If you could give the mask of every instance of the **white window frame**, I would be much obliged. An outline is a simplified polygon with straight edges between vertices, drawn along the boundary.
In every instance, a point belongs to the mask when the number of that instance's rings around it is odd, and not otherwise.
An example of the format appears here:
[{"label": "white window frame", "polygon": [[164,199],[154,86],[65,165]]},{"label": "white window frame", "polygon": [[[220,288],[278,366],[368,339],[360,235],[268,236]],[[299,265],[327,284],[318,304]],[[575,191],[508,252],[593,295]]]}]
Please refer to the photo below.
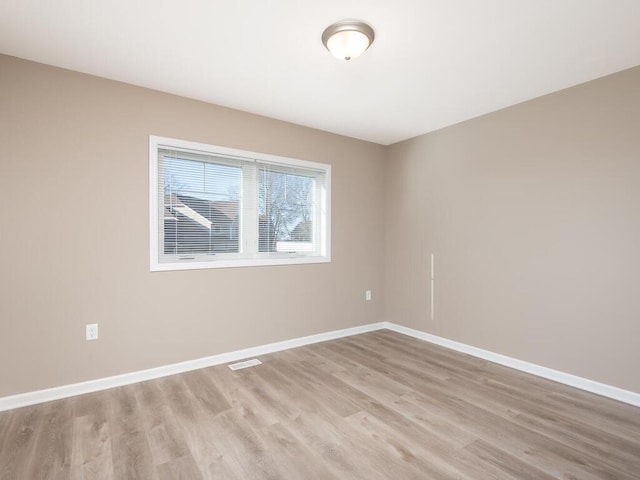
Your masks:
[{"label": "white window frame", "polygon": [[[149,207],[150,229],[150,271],[164,271],[276,265],[327,263],[331,261],[330,249],[331,243],[331,166],[327,164],[201,143],[150,135],[149,140]],[[216,256],[210,260],[180,260],[177,255],[175,262],[160,262],[160,237],[159,212],[161,207],[159,199],[159,162],[158,153],[160,149],[170,149],[188,151],[201,154],[239,158],[244,160],[268,163],[276,170],[279,166],[286,170],[288,168],[300,168],[324,172],[324,188],[315,191],[321,197],[315,212],[314,225],[314,243],[318,245],[319,250],[310,254],[304,254],[297,252],[257,252],[257,225],[250,238],[240,236],[246,242],[253,242],[251,247],[255,254],[249,258],[235,258],[237,254],[229,253]],[[257,209],[257,198],[243,198],[243,202],[255,202]],[[241,231],[246,231],[246,218],[241,221]],[[241,251],[247,248],[246,244],[241,246]],[[257,197],[256,193],[250,197]]]}]

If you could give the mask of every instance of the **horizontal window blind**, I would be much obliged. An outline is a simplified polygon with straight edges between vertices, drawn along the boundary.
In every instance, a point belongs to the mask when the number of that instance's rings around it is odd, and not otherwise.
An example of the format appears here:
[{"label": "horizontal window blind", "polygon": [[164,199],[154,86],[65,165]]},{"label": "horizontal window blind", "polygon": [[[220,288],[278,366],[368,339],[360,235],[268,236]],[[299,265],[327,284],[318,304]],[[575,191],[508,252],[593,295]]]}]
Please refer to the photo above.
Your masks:
[{"label": "horizontal window blind", "polygon": [[314,225],[318,222],[315,217],[318,207],[316,202],[318,186],[322,186],[324,177],[320,174],[311,175],[307,172],[289,169],[283,169],[267,164],[258,164],[258,200],[259,230],[258,243],[260,252],[287,252],[308,253],[317,250],[318,242],[314,235]]},{"label": "horizontal window blind", "polygon": [[152,258],[152,264],[170,269],[172,265],[184,268],[194,265],[198,268],[277,263],[283,259],[328,258],[328,194],[330,168],[326,165],[277,157],[271,161],[244,155],[239,150],[237,155],[229,154],[229,149],[211,146],[207,151],[185,148],[183,140],[175,142],[183,145],[152,145],[152,170],[156,177],[151,179],[155,200],[155,236],[152,246],[157,258]]},{"label": "horizontal window blind", "polygon": [[162,217],[162,227],[159,232],[164,261],[175,261],[174,255],[182,259],[192,258],[198,255],[213,255],[227,253],[240,253],[241,216],[243,173],[243,162],[239,161],[205,155],[189,154],[173,150],[160,149],[158,153],[159,157],[159,170],[158,195],[162,209],[158,212]]}]

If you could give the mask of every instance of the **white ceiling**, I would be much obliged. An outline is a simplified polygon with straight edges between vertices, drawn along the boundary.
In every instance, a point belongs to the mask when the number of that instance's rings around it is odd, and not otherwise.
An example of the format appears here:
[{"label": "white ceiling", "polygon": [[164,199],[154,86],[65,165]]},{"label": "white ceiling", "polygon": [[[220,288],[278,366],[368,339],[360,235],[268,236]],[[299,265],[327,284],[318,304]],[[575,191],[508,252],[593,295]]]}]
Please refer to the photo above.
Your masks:
[{"label": "white ceiling", "polygon": [[[180,95],[378,143],[389,144],[640,64],[640,0],[329,0],[315,1],[293,0],[0,0],[0,49],[2,53]],[[350,18],[365,20],[376,30],[376,41],[363,56],[350,62],[339,62],[324,49],[320,39],[324,28],[335,21]]]}]

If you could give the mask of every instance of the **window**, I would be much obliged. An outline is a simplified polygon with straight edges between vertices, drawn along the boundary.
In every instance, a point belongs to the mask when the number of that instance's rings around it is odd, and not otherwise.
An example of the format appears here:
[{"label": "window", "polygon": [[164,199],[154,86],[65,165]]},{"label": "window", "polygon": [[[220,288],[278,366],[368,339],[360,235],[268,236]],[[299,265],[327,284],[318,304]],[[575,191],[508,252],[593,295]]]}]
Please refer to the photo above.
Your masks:
[{"label": "window", "polygon": [[150,203],[151,271],[326,262],[330,261],[330,165],[166,138],[150,136]]}]

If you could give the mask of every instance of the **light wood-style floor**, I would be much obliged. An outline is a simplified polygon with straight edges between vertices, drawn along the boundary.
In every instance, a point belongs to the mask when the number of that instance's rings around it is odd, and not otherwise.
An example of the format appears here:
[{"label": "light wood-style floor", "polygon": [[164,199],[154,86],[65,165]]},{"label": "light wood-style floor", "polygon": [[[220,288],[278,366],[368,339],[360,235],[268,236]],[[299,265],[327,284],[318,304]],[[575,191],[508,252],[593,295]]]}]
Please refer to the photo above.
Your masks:
[{"label": "light wood-style floor", "polygon": [[400,479],[581,479],[640,479],[640,409],[567,387],[385,330],[262,356],[263,365],[236,371],[220,366],[26,408],[0,413],[0,479],[298,479]]}]

